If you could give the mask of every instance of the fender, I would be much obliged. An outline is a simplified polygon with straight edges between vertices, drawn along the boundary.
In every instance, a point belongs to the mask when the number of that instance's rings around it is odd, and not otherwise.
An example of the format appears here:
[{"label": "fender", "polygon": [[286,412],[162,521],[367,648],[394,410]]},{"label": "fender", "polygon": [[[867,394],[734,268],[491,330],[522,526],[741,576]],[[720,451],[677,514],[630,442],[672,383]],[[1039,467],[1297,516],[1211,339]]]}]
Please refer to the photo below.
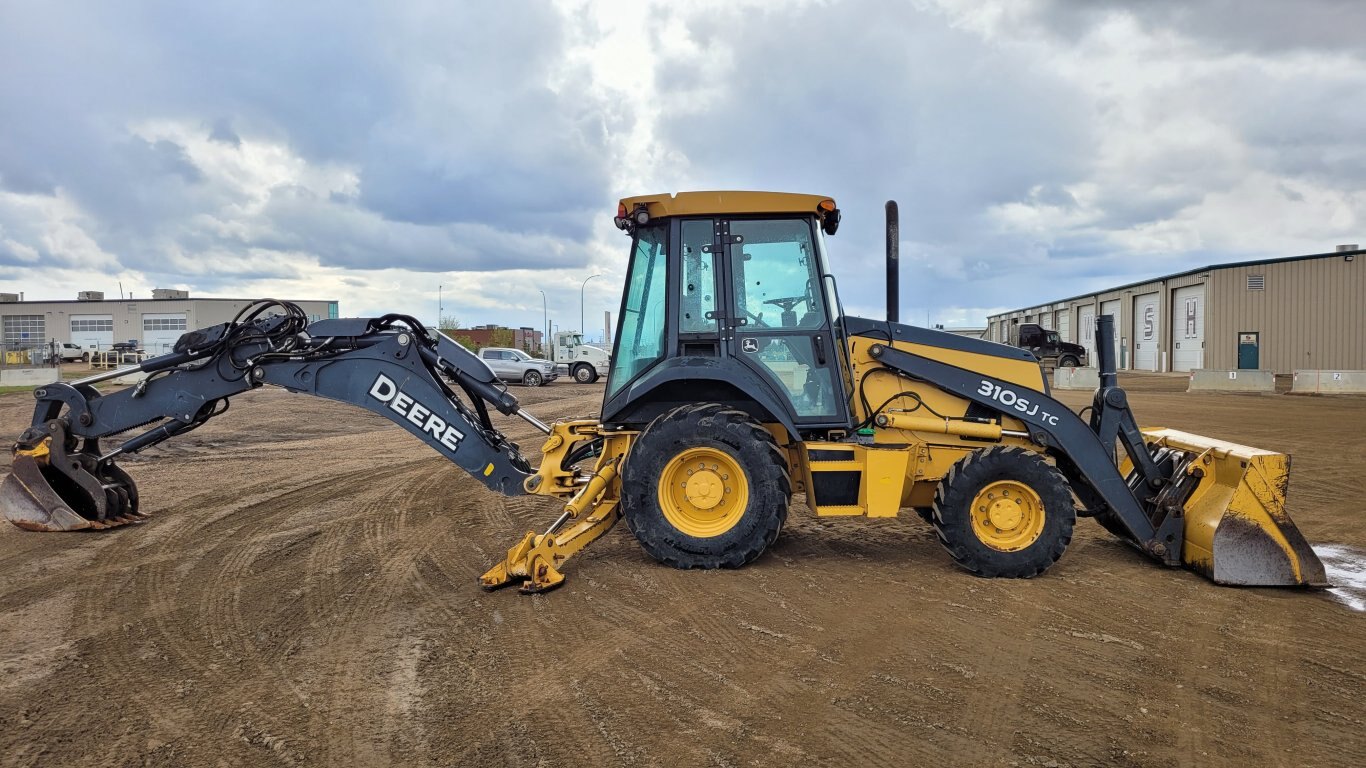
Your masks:
[{"label": "fender", "polygon": [[[749,412],[759,420],[781,423],[791,440],[801,440],[797,427],[783,399],[774,392],[771,384],[737,361],[722,357],[672,358],[657,363],[625,386],[605,403],[602,414],[603,423],[642,427],[657,416],[680,405],[698,402],[719,402]],[[661,398],[655,393],[664,394],[674,389],[674,395]]]}]

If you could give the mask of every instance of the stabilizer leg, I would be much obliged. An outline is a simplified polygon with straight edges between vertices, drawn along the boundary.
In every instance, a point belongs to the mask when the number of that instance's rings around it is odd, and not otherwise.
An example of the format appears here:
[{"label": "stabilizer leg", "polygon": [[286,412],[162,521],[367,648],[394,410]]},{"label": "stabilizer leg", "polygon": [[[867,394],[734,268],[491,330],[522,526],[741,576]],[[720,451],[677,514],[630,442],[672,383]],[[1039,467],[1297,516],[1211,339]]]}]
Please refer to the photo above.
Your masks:
[{"label": "stabilizer leg", "polygon": [[[547,592],[563,584],[565,577],[558,569],[567,559],[609,531],[620,518],[616,479],[620,458],[614,458],[607,461],[585,486],[565,505],[564,513],[543,535],[529,532],[509,550],[505,559],[482,575],[479,582],[485,590],[493,590],[521,582],[519,591],[525,594]],[[561,528],[571,520],[578,520],[573,526],[560,533]]]}]

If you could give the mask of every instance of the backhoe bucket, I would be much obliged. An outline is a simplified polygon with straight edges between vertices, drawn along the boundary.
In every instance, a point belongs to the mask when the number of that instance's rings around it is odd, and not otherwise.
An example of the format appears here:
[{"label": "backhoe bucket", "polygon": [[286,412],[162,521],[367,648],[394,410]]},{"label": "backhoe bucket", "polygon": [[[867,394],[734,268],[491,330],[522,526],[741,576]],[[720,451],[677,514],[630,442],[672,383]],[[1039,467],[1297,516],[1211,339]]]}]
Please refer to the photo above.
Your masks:
[{"label": "backhoe bucket", "polygon": [[1199,480],[1184,506],[1184,541],[1182,559],[1185,565],[1221,584],[1257,586],[1328,586],[1324,566],[1284,510],[1289,477],[1290,456],[1169,429],[1143,429],[1145,440],[1154,450],[1164,447],[1186,453],[1181,471]]},{"label": "backhoe bucket", "polygon": [[141,521],[145,517],[139,513],[136,486],[128,475],[109,461],[97,469],[97,475],[89,471],[90,460],[71,456],[62,450],[52,451],[53,438],[45,438],[32,447],[15,446],[10,473],[0,485],[0,509],[6,519],[22,529],[48,532],[107,528]]}]

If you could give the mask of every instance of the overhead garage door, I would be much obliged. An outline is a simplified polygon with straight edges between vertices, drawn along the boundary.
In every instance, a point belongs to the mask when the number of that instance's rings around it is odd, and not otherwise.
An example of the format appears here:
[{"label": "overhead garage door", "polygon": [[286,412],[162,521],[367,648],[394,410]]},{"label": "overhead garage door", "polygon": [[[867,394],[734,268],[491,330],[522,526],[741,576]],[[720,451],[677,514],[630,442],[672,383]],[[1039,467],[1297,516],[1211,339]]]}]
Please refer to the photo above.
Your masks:
[{"label": "overhead garage door", "polygon": [[1041,327],[1047,330],[1053,330],[1052,315],[1054,314],[1050,311],[1045,310],[1040,312],[1039,323]]},{"label": "overhead garage door", "polygon": [[1120,353],[1122,338],[1125,334],[1120,324],[1121,306],[1121,300],[1115,299],[1101,302],[1101,314],[1113,317],[1113,343],[1114,359],[1117,369],[1130,367],[1130,361],[1121,358]]},{"label": "overhead garage door", "polygon": [[1095,347],[1095,309],[1093,304],[1079,308],[1078,313],[1078,330],[1079,342],[1086,350],[1088,365],[1095,366],[1096,362]]},{"label": "overhead garage door", "polygon": [[1056,323],[1055,327],[1059,334],[1059,337],[1062,341],[1069,342],[1073,341],[1070,334],[1070,310],[1059,310],[1056,314]]},{"label": "overhead garage door", "polygon": [[1204,334],[1204,324],[1205,286],[1201,284],[1176,289],[1173,296],[1172,307],[1172,371],[1186,371],[1203,368]]},{"label": "overhead garage door", "polygon": [[109,349],[114,342],[113,323],[112,315],[78,315],[74,314],[69,317],[70,325],[70,342],[87,351]]},{"label": "overhead garage door", "polygon": [[1133,332],[1135,354],[1134,369],[1155,372],[1159,370],[1159,359],[1160,317],[1158,312],[1159,294],[1153,293],[1134,297]]},{"label": "overhead garage door", "polygon": [[166,354],[172,351],[174,344],[187,330],[186,313],[143,314],[143,348],[151,356]]}]

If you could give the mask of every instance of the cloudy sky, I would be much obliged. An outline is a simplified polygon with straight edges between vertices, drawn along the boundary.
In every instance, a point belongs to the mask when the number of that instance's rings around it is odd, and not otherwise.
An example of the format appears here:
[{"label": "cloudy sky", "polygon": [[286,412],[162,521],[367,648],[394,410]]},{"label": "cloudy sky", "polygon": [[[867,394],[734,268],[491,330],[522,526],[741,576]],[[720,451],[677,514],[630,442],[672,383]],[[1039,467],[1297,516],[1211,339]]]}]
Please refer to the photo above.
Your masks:
[{"label": "cloudy sky", "polygon": [[602,312],[617,309],[627,243],[609,222],[622,195],[694,189],[771,189],[832,195],[845,213],[830,249],[848,312],[881,315],[882,202],[898,199],[903,222],[903,317],[949,325],[982,324],[987,313],[1208,263],[1319,252],[1366,238],[1366,4],[1357,0],[1109,0],[913,0],[646,2],[104,2],[0,0],[0,291],[68,300],[80,289],[149,296],[153,287],[185,288],[198,295],[339,299],[345,315],[404,310],[434,321],[440,284],[446,314],[465,324],[540,325],[544,289],[553,322],[577,328],[584,277],[589,332],[600,335]]}]

